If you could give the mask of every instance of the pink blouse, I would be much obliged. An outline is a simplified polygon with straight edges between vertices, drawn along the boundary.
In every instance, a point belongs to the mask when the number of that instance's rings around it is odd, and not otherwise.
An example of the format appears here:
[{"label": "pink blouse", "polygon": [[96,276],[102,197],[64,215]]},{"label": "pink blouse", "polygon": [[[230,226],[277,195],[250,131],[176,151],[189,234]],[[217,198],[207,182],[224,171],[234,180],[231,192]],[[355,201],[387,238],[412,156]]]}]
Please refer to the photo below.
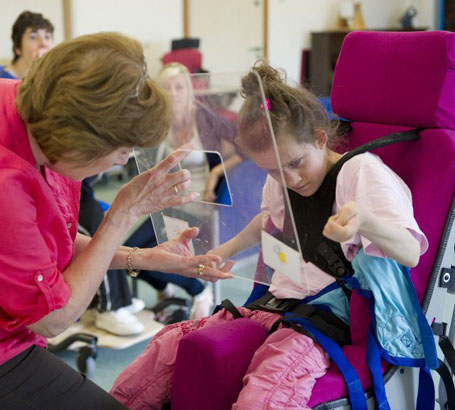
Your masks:
[{"label": "pink blouse", "polygon": [[74,243],[77,232],[80,190],[80,183],[61,176],[45,167],[43,171],[44,177],[37,171],[24,121],[19,117],[15,103],[19,82],[12,80],[0,80],[0,277],[0,365],[32,345],[46,346],[47,342],[45,338],[29,330],[27,326],[39,320],[52,311],[64,307],[70,296],[70,289],[63,277],[62,273],[72,260],[74,253]]},{"label": "pink blouse", "polygon": [[[421,247],[421,255],[425,252],[428,246],[428,242],[414,218],[411,192],[403,180],[381,161],[379,157],[371,153],[366,153],[355,156],[344,164],[337,176],[336,199],[332,210],[335,215],[346,202],[353,201],[372,212],[373,214],[394,224],[408,229],[419,242]],[[306,296],[315,294],[334,281],[333,277],[327,274],[310,262],[301,262],[301,283],[297,284],[282,272],[277,272],[273,275],[270,290],[277,298],[302,298]],[[264,187],[261,208],[264,215],[263,227],[265,227],[266,219],[270,217],[274,225],[281,230],[284,222],[284,214],[282,189],[280,184],[268,176]],[[363,248],[365,253],[372,256],[387,257],[381,250],[367,239],[358,234],[346,242],[341,243],[342,250],[348,260],[352,260],[359,249]]]}]

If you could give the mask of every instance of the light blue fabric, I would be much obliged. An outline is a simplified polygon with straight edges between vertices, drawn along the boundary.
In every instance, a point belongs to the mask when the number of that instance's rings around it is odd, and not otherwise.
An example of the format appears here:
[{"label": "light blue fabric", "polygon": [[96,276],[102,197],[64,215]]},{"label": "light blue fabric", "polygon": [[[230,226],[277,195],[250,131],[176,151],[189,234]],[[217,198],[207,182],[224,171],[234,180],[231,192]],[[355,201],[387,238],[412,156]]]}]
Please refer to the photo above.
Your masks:
[{"label": "light blue fabric", "polygon": [[342,288],[336,286],[333,290],[323,293],[325,291],[322,291],[322,295],[308,302],[308,304],[320,305],[321,304],[329,307],[332,313],[349,325],[350,322],[349,317],[349,302]]},{"label": "light blue fabric", "polygon": [[[434,343],[434,339],[424,326],[431,330],[427,322],[423,323],[422,318],[423,314],[417,300],[416,294],[409,276],[408,269],[393,260],[366,255],[362,248],[352,262],[356,277],[362,289],[371,291],[374,299],[374,318],[376,326],[376,336],[381,347],[390,356],[400,359],[422,359],[426,356],[427,361],[436,357],[436,349]],[[427,355],[424,354],[424,342],[426,346]],[[426,340],[422,339],[423,334]]]}]

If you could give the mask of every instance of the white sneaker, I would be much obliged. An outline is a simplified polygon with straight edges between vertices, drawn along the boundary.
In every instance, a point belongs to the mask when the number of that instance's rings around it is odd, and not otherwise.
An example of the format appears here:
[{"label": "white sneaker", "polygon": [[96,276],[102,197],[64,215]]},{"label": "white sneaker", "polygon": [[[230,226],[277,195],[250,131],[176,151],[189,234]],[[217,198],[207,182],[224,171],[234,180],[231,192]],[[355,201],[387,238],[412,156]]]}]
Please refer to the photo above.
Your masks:
[{"label": "white sneaker", "polygon": [[192,308],[190,314],[190,319],[200,319],[209,316],[212,312],[214,305],[214,299],[213,295],[212,286],[208,285],[200,294],[196,295],[193,299],[193,303]]},{"label": "white sneaker", "polygon": [[174,296],[175,294],[175,287],[170,283],[168,283],[165,288],[161,291],[156,292],[158,293],[157,298],[158,302],[161,302],[166,299]]},{"label": "white sneaker", "polygon": [[142,333],[145,329],[143,324],[132,314],[122,308],[115,311],[101,312],[97,312],[96,316],[95,325],[97,327],[113,334],[123,336],[128,336]]},{"label": "white sneaker", "polygon": [[135,314],[141,311],[145,308],[145,303],[141,300],[136,298],[132,298],[132,304],[122,307],[123,310],[127,311],[132,314]]}]

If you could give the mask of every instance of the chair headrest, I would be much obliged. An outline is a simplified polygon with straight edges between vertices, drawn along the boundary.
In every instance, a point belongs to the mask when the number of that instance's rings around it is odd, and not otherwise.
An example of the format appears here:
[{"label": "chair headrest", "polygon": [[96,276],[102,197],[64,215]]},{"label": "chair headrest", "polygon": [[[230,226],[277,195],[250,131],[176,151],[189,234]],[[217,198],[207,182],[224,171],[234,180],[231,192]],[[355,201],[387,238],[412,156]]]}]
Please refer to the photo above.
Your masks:
[{"label": "chair headrest", "polygon": [[455,33],[444,31],[429,31],[427,32],[352,32],[346,36],[337,62],[332,89],[331,100],[333,111],[341,117],[355,121],[400,125],[425,128],[443,128],[455,130]]}]

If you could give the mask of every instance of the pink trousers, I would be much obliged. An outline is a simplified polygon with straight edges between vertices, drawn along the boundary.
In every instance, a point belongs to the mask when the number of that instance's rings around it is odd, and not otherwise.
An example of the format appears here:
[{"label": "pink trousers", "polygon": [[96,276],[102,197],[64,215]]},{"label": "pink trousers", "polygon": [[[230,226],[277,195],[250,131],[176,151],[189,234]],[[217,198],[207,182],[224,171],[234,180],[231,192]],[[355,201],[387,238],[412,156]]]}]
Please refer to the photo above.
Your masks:
[{"label": "pink trousers", "polygon": [[[324,375],[330,363],[328,356],[319,345],[310,338],[287,328],[280,328],[266,339],[264,343],[255,353],[243,381],[243,388],[233,409],[306,409],[316,379]],[[233,320],[232,315],[224,309],[212,316],[198,320],[182,322],[167,326],[154,337],[144,352],[120,374],[111,390],[112,395],[130,409],[161,409],[162,404],[170,400],[173,372],[178,345],[182,337],[187,333],[212,326],[224,321]],[[255,311],[240,307],[239,310],[242,316],[254,320],[269,329],[280,316],[272,313]]]}]

